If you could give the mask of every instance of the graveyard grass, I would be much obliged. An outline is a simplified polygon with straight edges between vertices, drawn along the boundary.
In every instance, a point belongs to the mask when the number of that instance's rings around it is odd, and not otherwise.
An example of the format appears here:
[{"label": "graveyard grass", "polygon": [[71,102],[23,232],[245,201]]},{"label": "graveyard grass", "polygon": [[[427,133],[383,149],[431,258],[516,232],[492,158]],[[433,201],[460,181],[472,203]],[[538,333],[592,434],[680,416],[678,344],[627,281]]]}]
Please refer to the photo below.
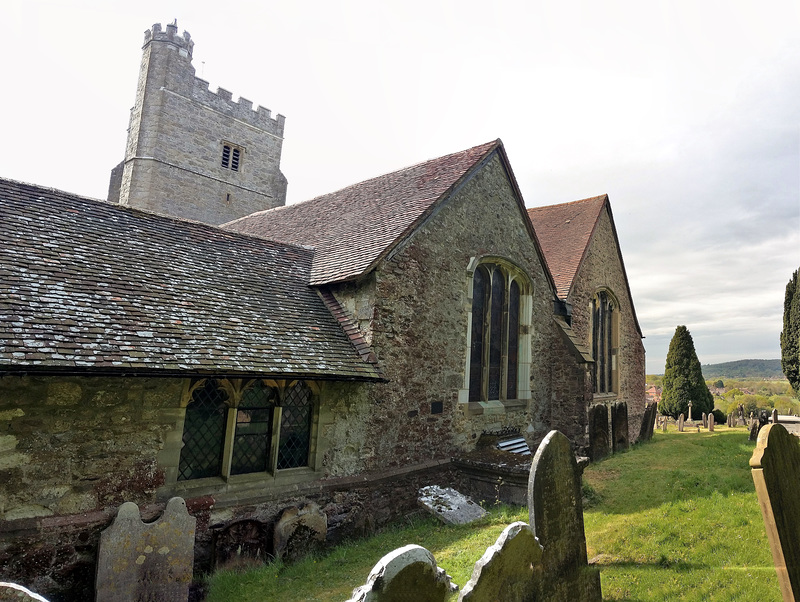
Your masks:
[{"label": "graveyard grass", "polygon": [[[654,432],[653,440],[589,466],[584,473],[585,525],[589,558],[600,568],[604,601],[698,600],[778,602],[781,598],[748,463],[754,447],[744,427],[730,429],[721,425],[715,432]],[[371,568],[384,554],[412,542],[430,549],[438,562],[462,588],[470,578],[474,564],[508,524],[516,520],[528,521],[527,509],[498,506],[481,522],[466,526],[445,526],[430,518],[417,518],[391,527],[370,538],[339,546],[330,552],[288,566],[278,563],[256,569],[219,571],[208,579],[208,601],[249,600],[343,601],[349,598],[353,588],[364,583]]]}]

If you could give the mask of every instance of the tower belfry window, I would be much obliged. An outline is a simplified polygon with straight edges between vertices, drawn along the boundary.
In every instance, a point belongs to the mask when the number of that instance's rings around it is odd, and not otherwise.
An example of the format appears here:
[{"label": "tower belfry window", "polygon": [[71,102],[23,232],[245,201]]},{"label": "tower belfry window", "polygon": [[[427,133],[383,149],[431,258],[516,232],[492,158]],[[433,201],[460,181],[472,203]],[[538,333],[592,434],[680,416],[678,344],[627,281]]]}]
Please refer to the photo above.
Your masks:
[{"label": "tower belfry window", "polygon": [[239,171],[241,158],[241,149],[235,146],[228,144],[224,144],[222,150],[221,166],[226,169],[229,169],[233,171]]}]

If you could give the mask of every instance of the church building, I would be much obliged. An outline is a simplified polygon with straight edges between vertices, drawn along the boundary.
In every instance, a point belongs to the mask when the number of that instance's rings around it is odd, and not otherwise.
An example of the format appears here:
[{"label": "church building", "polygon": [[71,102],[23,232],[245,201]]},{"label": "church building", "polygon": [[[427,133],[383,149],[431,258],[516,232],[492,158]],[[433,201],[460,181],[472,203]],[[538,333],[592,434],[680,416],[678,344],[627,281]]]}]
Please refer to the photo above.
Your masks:
[{"label": "church building", "polygon": [[[400,169],[302,203],[285,206],[286,180],[279,169],[284,119],[220,89],[212,94],[191,68],[192,41],[189,34],[156,25],[145,34],[142,69],[123,162],[113,170],[107,202],[10,180],[0,180],[0,275],[0,580],[11,580],[66,601],[92,599],[97,542],[122,502],[136,502],[145,518],[158,516],[169,498],[180,495],[197,520],[197,570],[213,567],[220,537],[234,525],[251,525],[248,543],[269,556],[274,519],[287,507],[314,504],[327,519],[329,543],[367,532],[414,509],[418,487],[433,484],[467,486],[453,458],[474,451],[485,433],[514,432],[534,448],[552,428],[564,432],[578,455],[593,455],[589,411],[626,406],[625,443],[636,441],[645,404],[644,349],[607,196],[527,210],[502,142],[497,140]],[[605,443],[624,436],[620,427]]]}]

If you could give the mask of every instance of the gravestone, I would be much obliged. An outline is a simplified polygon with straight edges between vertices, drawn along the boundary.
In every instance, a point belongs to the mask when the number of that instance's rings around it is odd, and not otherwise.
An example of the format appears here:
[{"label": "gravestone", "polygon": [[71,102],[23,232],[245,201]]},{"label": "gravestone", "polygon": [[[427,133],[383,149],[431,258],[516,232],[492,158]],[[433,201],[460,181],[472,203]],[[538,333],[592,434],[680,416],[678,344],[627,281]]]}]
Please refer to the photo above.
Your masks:
[{"label": "gravestone", "polygon": [[541,590],[543,577],[542,548],[536,539],[530,526],[523,522],[515,522],[505,528],[494,545],[490,546],[475,566],[471,578],[462,591],[459,597],[459,602],[493,602],[497,600],[509,602],[538,599],[535,594]]},{"label": "gravestone", "polygon": [[715,422],[714,415],[709,413],[707,423],[708,421],[708,431],[710,432],[714,432]]},{"label": "gravestone", "polygon": [[291,561],[296,560],[316,550],[324,544],[327,531],[327,516],[322,512],[317,504],[311,502],[300,506],[296,506],[285,509],[275,525],[273,539],[273,548],[276,557]]},{"label": "gravestone", "polygon": [[703,428],[708,428],[708,417],[705,411],[704,413],[703,411],[702,416]]},{"label": "gravestone", "polygon": [[800,446],[796,437],[790,434],[782,424],[765,425],[759,432],[756,448],[750,460],[753,478],[781,591],[784,601],[793,601],[800,598]]},{"label": "gravestone", "polygon": [[226,567],[258,566],[262,564],[272,557],[273,544],[269,541],[269,529],[267,524],[259,520],[245,519],[233,522],[214,532],[214,565],[217,570]]},{"label": "gravestone", "polygon": [[18,584],[7,582],[0,582],[0,602],[48,602],[46,599],[39,595]]},{"label": "gravestone", "polygon": [[733,426],[733,413],[729,413],[727,416],[727,425],[729,428]]},{"label": "gravestone", "polygon": [[437,567],[434,556],[426,549],[413,543],[393,551],[381,558],[368,575],[366,584],[355,589],[349,602],[444,602],[453,589],[449,578],[443,569]]},{"label": "gravestone", "polygon": [[654,403],[645,406],[645,410],[640,429],[638,441],[648,441],[652,439],[653,432],[655,423],[657,418],[656,411],[657,405]]},{"label": "gravestone", "polygon": [[169,500],[162,516],[156,521],[146,524],[142,522],[138,506],[131,502],[122,503],[112,524],[101,533],[98,552],[98,561],[96,577],[96,597],[99,602],[110,601],[166,600],[179,602],[187,600],[192,576],[193,568],[196,519],[188,514],[185,501],[181,498],[176,497]]},{"label": "gravestone", "polygon": [[628,422],[627,403],[623,402],[618,402],[611,405],[612,435],[612,449],[615,453],[628,449],[629,445]]},{"label": "gravestone", "polygon": [[688,421],[690,424],[693,420],[692,415],[692,402],[693,401],[689,400],[688,405]]},{"label": "gravestone", "polygon": [[484,517],[487,513],[480,505],[452,488],[444,488],[434,485],[420,488],[418,500],[419,505],[435,516],[445,524],[467,524]]},{"label": "gravestone", "polygon": [[750,428],[749,441],[757,441],[760,428],[760,424],[754,420]]},{"label": "gravestone", "polygon": [[682,413],[679,415],[678,424],[678,432],[683,432],[684,430],[684,416]]},{"label": "gravestone", "polygon": [[595,462],[609,455],[608,421],[608,408],[603,404],[597,404],[589,409],[588,416],[589,438],[589,454],[592,461]]},{"label": "gravestone", "polygon": [[772,424],[776,424],[779,422],[778,417],[778,413],[777,409],[773,409],[771,414],[771,418]]},{"label": "gravestone", "polygon": [[663,417],[662,426],[662,432],[666,433],[667,431],[667,416]]},{"label": "gravestone", "polygon": [[599,572],[588,566],[582,504],[581,477],[569,439],[558,431],[553,430],[547,435],[538,448],[533,460],[529,480],[528,498],[529,520],[532,530],[543,550],[543,568],[545,576],[542,595],[535,599],[554,599],[592,601],[601,601],[600,579]]}]

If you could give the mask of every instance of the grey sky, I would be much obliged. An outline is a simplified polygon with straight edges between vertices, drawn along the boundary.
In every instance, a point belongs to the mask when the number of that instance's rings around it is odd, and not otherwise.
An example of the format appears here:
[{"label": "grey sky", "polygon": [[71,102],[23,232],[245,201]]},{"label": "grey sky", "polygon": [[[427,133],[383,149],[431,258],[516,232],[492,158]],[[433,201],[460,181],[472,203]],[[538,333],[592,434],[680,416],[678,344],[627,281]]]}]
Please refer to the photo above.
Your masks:
[{"label": "grey sky", "polygon": [[702,363],[778,357],[784,287],[800,262],[800,5],[795,1],[726,2],[696,1],[513,2],[441,1],[268,3],[147,0],[135,3],[11,0],[0,7],[4,92],[0,98],[0,175],[101,198],[106,196],[109,171],[123,156],[129,110],[134,98],[144,29],[174,20],[195,39],[194,66],[206,80],[287,116],[282,168],[289,181],[289,202],[301,201],[403,166],[502,137],[527,204],[532,207],[609,193],[647,351],[648,373],[662,373],[667,346],[677,324],[688,326]]}]

